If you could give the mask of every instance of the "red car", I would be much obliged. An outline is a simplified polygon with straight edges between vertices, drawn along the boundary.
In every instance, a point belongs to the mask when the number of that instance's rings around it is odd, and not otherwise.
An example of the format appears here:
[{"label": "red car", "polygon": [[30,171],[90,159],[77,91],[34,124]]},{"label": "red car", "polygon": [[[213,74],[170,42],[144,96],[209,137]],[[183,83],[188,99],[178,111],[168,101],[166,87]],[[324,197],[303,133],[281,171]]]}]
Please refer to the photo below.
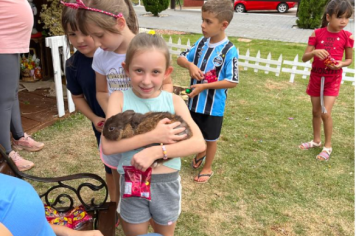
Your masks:
[{"label": "red car", "polygon": [[276,10],[281,13],[286,13],[289,9],[294,7],[296,4],[296,2],[275,1],[265,1],[245,0],[236,0],[234,3],[234,7],[235,11],[239,13],[248,11],[253,10]]}]

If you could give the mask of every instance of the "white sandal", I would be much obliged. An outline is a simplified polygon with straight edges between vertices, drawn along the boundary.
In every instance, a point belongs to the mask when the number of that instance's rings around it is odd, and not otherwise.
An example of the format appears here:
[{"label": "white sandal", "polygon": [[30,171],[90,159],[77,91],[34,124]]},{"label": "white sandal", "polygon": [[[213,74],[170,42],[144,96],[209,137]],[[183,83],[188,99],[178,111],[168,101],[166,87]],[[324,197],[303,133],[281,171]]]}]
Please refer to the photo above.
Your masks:
[{"label": "white sandal", "polygon": [[311,148],[321,147],[321,141],[318,143],[317,143],[312,140],[310,142],[302,143],[303,144],[299,145],[299,148],[303,150],[307,150]]},{"label": "white sandal", "polygon": [[328,148],[324,147],[323,148],[322,152],[317,155],[316,158],[317,160],[324,161],[328,161],[332,152],[332,148]]}]

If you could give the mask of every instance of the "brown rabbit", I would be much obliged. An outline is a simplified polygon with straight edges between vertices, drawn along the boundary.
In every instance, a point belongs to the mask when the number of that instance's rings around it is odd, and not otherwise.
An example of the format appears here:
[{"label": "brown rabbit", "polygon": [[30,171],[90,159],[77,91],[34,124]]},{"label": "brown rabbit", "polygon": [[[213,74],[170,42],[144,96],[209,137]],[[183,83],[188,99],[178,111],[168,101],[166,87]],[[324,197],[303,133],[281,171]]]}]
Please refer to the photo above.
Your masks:
[{"label": "brown rabbit", "polygon": [[192,135],[190,128],[188,125],[180,116],[172,114],[168,112],[150,112],[143,114],[134,112],[133,110],[129,110],[117,114],[107,119],[104,126],[103,130],[103,134],[106,139],[114,141],[115,140],[117,141],[125,138],[129,138],[133,136],[138,134],[142,134],[150,131],[154,129],[157,125],[160,120],[167,118],[171,120],[171,123],[177,122],[177,121],[181,123],[179,127],[184,127],[186,128],[181,134],[187,133],[187,139],[191,137]]}]

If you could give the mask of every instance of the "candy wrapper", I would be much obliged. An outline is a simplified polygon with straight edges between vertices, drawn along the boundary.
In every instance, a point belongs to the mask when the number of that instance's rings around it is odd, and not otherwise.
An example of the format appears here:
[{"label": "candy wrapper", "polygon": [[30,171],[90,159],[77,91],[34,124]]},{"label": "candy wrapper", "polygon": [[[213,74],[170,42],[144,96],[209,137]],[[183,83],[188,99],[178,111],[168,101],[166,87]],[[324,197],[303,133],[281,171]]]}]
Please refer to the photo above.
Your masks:
[{"label": "candy wrapper", "polygon": [[64,213],[59,213],[53,208],[47,205],[45,205],[45,213],[47,221],[51,224],[60,225],[65,226],[72,229],[78,229],[87,222],[93,220],[91,216],[86,212],[83,206],[79,206],[73,209],[72,211]]},{"label": "candy wrapper", "polygon": [[124,189],[123,198],[136,197],[145,198],[143,199],[151,200],[151,193],[150,189],[151,183],[151,179],[152,167],[148,168],[145,172],[136,169],[135,167],[131,166],[123,166],[123,167],[125,174],[125,182]]},{"label": "candy wrapper", "polygon": [[329,55],[323,60],[325,66],[331,66],[338,65],[338,61],[337,61]]},{"label": "candy wrapper", "polygon": [[69,228],[74,229],[74,224],[73,226],[72,218],[63,216],[59,216],[61,217],[57,217],[52,219],[48,221],[51,224],[65,226]]},{"label": "candy wrapper", "polygon": [[216,82],[217,80],[216,74],[216,70],[214,69],[211,70],[204,74],[204,77],[203,82],[205,83],[209,83]]}]

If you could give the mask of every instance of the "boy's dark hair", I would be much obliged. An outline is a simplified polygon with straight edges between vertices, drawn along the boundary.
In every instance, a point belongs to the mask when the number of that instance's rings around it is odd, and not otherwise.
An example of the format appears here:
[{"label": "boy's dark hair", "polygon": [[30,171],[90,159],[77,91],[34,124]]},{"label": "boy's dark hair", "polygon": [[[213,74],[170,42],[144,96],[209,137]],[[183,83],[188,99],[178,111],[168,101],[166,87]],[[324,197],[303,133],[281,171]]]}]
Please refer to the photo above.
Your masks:
[{"label": "boy's dark hair", "polygon": [[322,20],[322,26],[320,27],[326,27],[328,24],[326,17],[327,13],[330,17],[335,14],[338,18],[339,17],[345,14],[346,14],[346,17],[349,18],[351,17],[353,13],[353,9],[352,5],[349,0],[330,0],[326,6]]},{"label": "boy's dark hair", "polygon": [[217,19],[220,21],[218,22],[226,21],[229,23],[230,23],[234,15],[234,12],[232,2],[229,0],[208,0],[202,7],[202,12],[207,12],[215,14]]}]

